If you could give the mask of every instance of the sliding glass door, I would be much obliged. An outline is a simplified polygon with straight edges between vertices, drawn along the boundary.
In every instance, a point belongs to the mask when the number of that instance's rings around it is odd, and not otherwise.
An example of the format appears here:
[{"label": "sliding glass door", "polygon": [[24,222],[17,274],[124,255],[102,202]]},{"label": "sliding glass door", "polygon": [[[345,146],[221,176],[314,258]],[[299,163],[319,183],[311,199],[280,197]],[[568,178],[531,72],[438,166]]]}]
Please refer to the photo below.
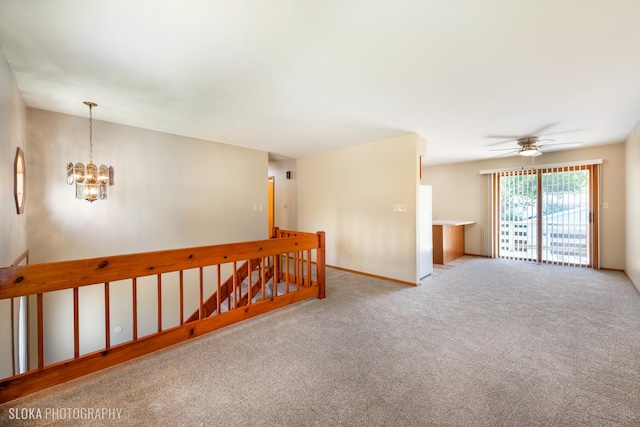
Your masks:
[{"label": "sliding glass door", "polygon": [[495,245],[499,257],[558,264],[597,267],[597,212],[597,167],[590,166],[552,168],[524,171],[513,171],[494,174],[495,214],[495,226],[498,231],[495,237]]},{"label": "sliding glass door", "polygon": [[541,261],[548,262],[575,265],[590,265],[589,245],[591,240],[589,231],[590,227],[589,218],[590,207],[589,200],[589,170],[575,170],[573,171],[550,171],[542,173],[542,216],[541,226],[542,230],[541,251]]}]

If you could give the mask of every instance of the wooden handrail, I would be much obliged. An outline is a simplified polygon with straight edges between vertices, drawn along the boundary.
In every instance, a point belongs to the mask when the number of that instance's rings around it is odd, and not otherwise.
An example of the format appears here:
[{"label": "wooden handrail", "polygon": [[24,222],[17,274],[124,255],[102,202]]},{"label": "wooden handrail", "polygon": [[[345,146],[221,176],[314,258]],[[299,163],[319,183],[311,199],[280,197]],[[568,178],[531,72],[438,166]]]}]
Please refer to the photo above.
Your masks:
[{"label": "wooden handrail", "polygon": [[26,264],[29,264],[29,250],[24,251],[19,257],[15,259],[11,265],[14,266],[21,265],[24,260]]},{"label": "wooden handrail", "polygon": [[[211,296],[207,300],[203,302],[203,317],[207,317],[219,310],[218,305],[218,299],[219,297],[221,302],[226,300],[229,296],[231,292],[230,291],[233,285],[234,276],[232,274],[225,282],[221,284],[218,282],[220,289],[213,292]],[[244,281],[248,276],[248,270],[253,271],[256,267],[260,265],[260,260],[256,259],[251,259],[250,265],[246,262],[239,267],[236,272],[236,280],[240,282]],[[200,314],[198,309],[192,313],[190,317],[185,320],[185,322],[192,322],[199,319]]]},{"label": "wooden handrail", "polygon": [[[325,298],[324,232],[312,233],[274,231],[276,237],[266,240],[78,260],[0,268],[0,300],[36,294],[36,307],[37,345],[31,346],[38,352],[37,363],[28,372],[0,380],[0,403],[55,385],[246,319],[310,297]],[[72,358],[45,366],[44,323],[44,294],[66,289],[73,290],[72,316],[73,320]],[[104,323],[105,340],[103,349],[87,354],[81,354],[79,289],[85,286],[104,285],[105,305]],[[110,282],[129,280],[131,285],[132,311],[132,340],[113,346],[110,334]],[[138,338],[139,309],[138,278],[156,275],[157,297],[157,332]],[[163,329],[162,300],[163,287],[171,285],[171,281],[163,282],[162,274],[179,272],[179,284],[175,285],[179,293],[180,321],[177,326]],[[199,302],[197,311],[185,321],[184,314],[185,270],[199,270],[198,286]],[[203,268],[217,266],[216,291],[205,301],[203,293],[205,283]],[[220,265],[233,265],[233,274],[223,284]],[[265,286],[271,280],[274,291],[267,297]],[[315,271],[311,267],[312,251],[315,255]],[[278,286],[284,282],[286,292],[278,291]],[[295,259],[293,269],[289,264],[289,257]],[[228,311],[221,310],[226,298]],[[243,279],[247,281],[244,295],[242,289]],[[247,272],[243,275],[238,272],[243,268]],[[298,286],[290,291],[289,284]]]},{"label": "wooden handrail", "polygon": [[263,257],[263,256],[317,248],[317,238],[312,234],[307,233],[303,236],[190,248],[97,258],[0,268],[0,299],[50,292],[101,283],[159,274]]},{"label": "wooden handrail", "polygon": [[278,227],[274,227],[272,234],[272,238],[282,238],[291,237],[310,236],[314,236],[317,234],[315,233],[311,233],[299,231],[289,230],[282,230]]}]

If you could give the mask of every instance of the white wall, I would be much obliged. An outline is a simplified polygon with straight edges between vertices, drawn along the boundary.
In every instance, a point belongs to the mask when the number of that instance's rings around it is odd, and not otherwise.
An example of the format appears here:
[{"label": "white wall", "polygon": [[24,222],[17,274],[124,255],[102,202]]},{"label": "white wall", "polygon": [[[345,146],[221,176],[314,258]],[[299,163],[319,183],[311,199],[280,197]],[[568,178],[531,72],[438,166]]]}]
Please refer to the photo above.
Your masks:
[{"label": "white wall", "polygon": [[[297,160],[292,159],[290,160],[283,160],[269,163],[269,176],[274,176],[274,184],[275,192],[274,197],[275,201],[274,205],[274,226],[278,227],[283,230],[297,230]],[[287,180],[286,175],[287,170],[291,172],[291,178]],[[313,232],[319,230],[299,230]]]},{"label": "white wall", "polygon": [[266,206],[267,153],[259,151],[99,121],[100,106],[94,109],[93,134],[93,157],[95,163],[113,165],[115,169],[115,185],[109,188],[108,200],[90,203],[74,197],[74,187],[66,184],[66,162],[88,162],[88,119],[33,109],[28,109],[28,146],[30,154],[27,159],[29,174],[29,245],[32,262],[46,262],[260,239],[268,237],[267,211],[253,211],[254,204]]},{"label": "white wall", "polygon": [[[419,188],[419,156],[426,152],[426,142],[415,133],[298,159],[298,228],[307,231],[326,231],[327,249],[327,264],[352,270],[418,284],[417,257],[417,203]],[[406,204],[406,212],[393,212],[396,204]]]},{"label": "white wall", "polygon": [[[0,267],[8,266],[27,249],[27,213],[17,214],[14,196],[14,164],[17,147],[25,148],[26,126],[26,108],[10,68],[4,56],[0,50]],[[0,379],[12,375],[11,362],[11,328],[11,300],[1,300],[0,305],[0,359]],[[29,158],[30,153],[25,150],[25,158]],[[29,206],[28,200],[25,209]]]},{"label": "white wall", "polygon": [[[532,160],[519,156],[481,161],[425,167],[423,171],[423,182],[433,186],[433,219],[451,219],[476,221],[474,225],[466,226],[465,240],[466,252],[472,254],[487,255],[486,237],[483,241],[483,215],[488,215],[483,210],[483,198],[488,200],[489,194],[483,191],[483,179],[478,171],[521,166],[530,166]],[[613,144],[601,146],[547,153],[534,159],[537,164],[549,164],[603,158],[604,162],[601,168],[601,202],[607,202],[610,207],[606,210],[601,210],[600,246],[601,254],[601,268],[625,269],[625,194],[624,190],[625,172],[625,144]]]},{"label": "white wall", "polygon": [[638,221],[640,218],[640,121],[631,133],[625,144],[626,178],[625,176],[627,205],[626,216],[626,273],[640,292],[640,222]]},{"label": "white wall", "polygon": [[[109,188],[108,200],[91,203],[74,198],[74,186],[66,185],[66,165],[68,161],[88,163],[88,119],[28,108],[27,168],[29,175],[28,241],[32,263],[45,262],[263,239],[269,237],[267,210],[254,210],[254,205],[267,205],[267,153],[259,151],[93,120],[94,162],[115,166],[115,186]],[[72,291],[62,291],[46,295],[44,302],[45,326],[45,363],[55,363],[73,355]],[[81,289],[80,295],[80,354],[104,347],[104,289],[100,285]],[[131,303],[131,283],[111,283],[110,294],[112,345],[132,338]],[[157,305],[155,276],[138,280],[138,311],[143,317],[139,323],[139,336],[155,332]],[[168,327],[178,325],[178,274],[163,276],[163,326]],[[185,272],[186,316],[197,306],[197,273]],[[205,269],[205,291],[208,296],[215,286],[212,272]],[[99,117],[99,107],[94,110],[94,119]],[[120,334],[114,333],[117,326],[124,328]]]}]

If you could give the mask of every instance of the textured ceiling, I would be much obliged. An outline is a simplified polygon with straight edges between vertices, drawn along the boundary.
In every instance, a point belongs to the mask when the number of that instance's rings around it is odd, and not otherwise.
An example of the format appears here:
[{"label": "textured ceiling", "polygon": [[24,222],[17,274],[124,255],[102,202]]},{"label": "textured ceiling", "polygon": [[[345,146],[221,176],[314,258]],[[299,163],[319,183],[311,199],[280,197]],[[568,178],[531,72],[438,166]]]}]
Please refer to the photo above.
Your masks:
[{"label": "textured ceiling", "polygon": [[558,142],[582,141],[583,146],[622,142],[640,118],[640,0],[490,0],[354,1],[246,0],[127,1],[121,0],[0,0],[0,42],[27,106],[85,117],[88,113],[83,100],[96,101],[95,119],[254,148],[294,158],[416,131],[428,140],[427,165],[495,157],[494,148],[516,147],[515,142],[498,143],[542,129],[539,136],[550,136]]}]

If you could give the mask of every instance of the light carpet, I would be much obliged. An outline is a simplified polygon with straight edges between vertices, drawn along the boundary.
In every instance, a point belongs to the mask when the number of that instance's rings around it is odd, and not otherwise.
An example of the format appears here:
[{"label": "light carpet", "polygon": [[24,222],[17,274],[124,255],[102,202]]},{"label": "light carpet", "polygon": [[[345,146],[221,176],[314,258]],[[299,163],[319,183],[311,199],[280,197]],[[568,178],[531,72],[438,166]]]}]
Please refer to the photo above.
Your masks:
[{"label": "light carpet", "polygon": [[303,426],[307,425],[390,426],[640,426],[640,296],[623,273],[490,259],[474,259],[432,278],[417,288],[332,269],[327,270],[327,299],[311,299],[42,392],[0,406],[0,425],[97,425],[93,420],[11,420],[10,413],[26,408],[72,408],[121,408],[121,418],[102,421],[103,425],[244,426]]}]

